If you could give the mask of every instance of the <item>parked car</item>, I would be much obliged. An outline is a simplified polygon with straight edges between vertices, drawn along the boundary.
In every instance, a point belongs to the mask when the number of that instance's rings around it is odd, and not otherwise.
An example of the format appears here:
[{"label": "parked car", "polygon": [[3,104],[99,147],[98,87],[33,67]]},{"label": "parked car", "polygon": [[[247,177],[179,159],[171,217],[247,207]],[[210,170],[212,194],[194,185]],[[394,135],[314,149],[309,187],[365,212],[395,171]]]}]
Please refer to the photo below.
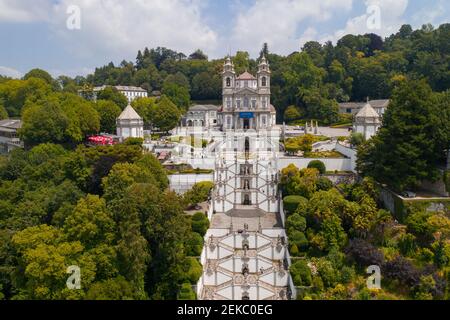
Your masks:
[{"label": "parked car", "polygon": [[416,197],[416,193],[415,193],[411,191],[404,191],[402,194],[403,197],[408,198],[414,198]]}]

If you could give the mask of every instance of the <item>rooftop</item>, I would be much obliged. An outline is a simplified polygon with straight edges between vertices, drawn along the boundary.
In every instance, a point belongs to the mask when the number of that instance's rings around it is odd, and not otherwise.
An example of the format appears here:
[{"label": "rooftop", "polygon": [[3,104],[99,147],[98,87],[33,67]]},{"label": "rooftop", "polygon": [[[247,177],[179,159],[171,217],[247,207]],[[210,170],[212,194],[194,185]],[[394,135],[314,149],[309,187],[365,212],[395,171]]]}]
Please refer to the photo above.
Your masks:
[{"label": "rooftop", "polygon": [[[130,91],[143,92],[147,92],[146,90],[140,87],[130,86],[111,86],[117,89],[119,91]],[[94,87],[93,91],[99,91],[103,90],[107,87],[110,87],[106,85],[104,85],[102,86]]]},{"label": "rooftop", "polygon": [[245,72],[238,76],[237,79],[238,80],[256,80],[256,77],[255,77],[251,74],[249,72],[245,71]]},{"label": "rooftop", "polygon": [[16,130],[22,127],[22,121],[18,119],[3,119],[5,120],[0,120],[0,127],[8,129],[14,129]]},{"label": "rooftop", "polygon": [[211,105],[194,105],[189,108],[189,111],[218,111],[220,107],[221,106]]},{"label": "rooftop", "polygon": [[141,118],[139,115],[129,103],[128,105],[123,111],[118,118],[120,120],[126,120],[135,119],[142,120],[142,116]]},{"label": "rooftop", "polygon": [[356,114],[356,118],[379,118],[379,115],[374,109],[371,105],[370,103],[366,103],[364,107]]}]

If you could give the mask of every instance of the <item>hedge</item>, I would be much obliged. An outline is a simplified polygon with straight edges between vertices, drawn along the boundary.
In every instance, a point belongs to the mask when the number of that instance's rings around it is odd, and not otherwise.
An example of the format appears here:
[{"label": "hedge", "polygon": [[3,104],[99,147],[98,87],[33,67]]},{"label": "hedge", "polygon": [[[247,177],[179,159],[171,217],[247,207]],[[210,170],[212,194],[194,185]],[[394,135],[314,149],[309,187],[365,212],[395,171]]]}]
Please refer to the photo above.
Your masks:
[{"label": "hedge", "polygon": [[299,205],[300,203],[304,203],[308,201],[307,199],[301,196],[293,195],[288,196],[284,197],[283,202],[284,208],[285,210],[289,215],[294,213]]}]

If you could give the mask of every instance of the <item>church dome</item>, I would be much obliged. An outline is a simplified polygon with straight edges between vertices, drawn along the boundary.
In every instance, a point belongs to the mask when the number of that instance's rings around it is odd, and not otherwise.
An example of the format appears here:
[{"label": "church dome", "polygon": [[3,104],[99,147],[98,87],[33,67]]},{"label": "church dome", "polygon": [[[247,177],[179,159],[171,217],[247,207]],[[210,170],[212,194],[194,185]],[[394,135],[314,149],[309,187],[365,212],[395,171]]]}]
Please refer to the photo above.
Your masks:
[{"label": "church dome", "polygon": [[118,119],[119,120],[142,120],[142,116],[141,118],[139,115],[129,103],[128,105],[119,116]]},{"label": "church dome", "polygon": [[379,118],[379,115],[370,104],[371,103],[366,103],[364,107],[357,113],[355,117],[358,118]]}]

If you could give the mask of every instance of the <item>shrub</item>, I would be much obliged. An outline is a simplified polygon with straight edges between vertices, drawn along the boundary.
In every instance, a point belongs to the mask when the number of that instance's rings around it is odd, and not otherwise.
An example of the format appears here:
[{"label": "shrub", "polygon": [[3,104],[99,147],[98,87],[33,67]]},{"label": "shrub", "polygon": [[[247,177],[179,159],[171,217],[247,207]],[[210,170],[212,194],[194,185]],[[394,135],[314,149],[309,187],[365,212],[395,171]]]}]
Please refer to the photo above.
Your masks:
[{"label": "shrub", "polygon": [[320,174],[324,174],[326,171],[326,167],[324,163],[322,161],[318,160],[314,160],[310,162],[309,163],[307,167],[310,168],[314,168],[318,170]]},{"label": "shrub", "polygon": [[300,231],[294,230],[289,234],[289,241],[293,244],[300,250],[304,250],[308,248],[309,243],[304,233]]},{"label": "shrub", "polygon": [[384,257],[381,251],[367,241],[360,239],[352,239],[349,244],[345,250],[346,255],[353,260],[361,267],[367,267],[371,265],[376,265],[381,266],[384,260]]},{"label": "shrub", "polygon": [[289,230],[294,230],[303,232],[306,228],[306,219],[302,216],[301,216],[297,213],[295,213],[293,214],[287,218],[286,223],[286,229]]},{"label": "shrub", "polygon": [[183,283],[180,290],[178,297],[178,300],[195,300],[196,298],[195,292],[192,289],[191,284],[187,283]]},{"label": "shrub", "polygon": [[293,281],[296,286],[310,286],[312,282],[312,278],[311,271],[305,260],[299,260],[291,265],[290,267],[290,271]]},{"label": "shrub", "polygon": [[320,191],[320,190],[327,191],[334,187],[332,181],[325,177],[319,177],[319,178],[316,183],[317,190]]},{"label": "shrub", "polygon": [[362,144],[365,140],[364,136],[360,133],[355,133],[357,132],[353,133],[352,132],[350,139],[350,143],[354,146],[358,146]]},{"label": "shrub", "polygon": [[186,242],[186,254],[189,256],[197,256],[201,255],[202,248],[204,243],[203,238],[199,233],[195,232],[191,232]]},{"label": "shrub", "polygon": [[186,281],[188,281],[192,284],[196,284],[202,273],[202,267],[196,258],[190,257],[187,258],[187,262],[185,265],[185,275]]},{"label": "shrub", "polygon": [[283,200],[284,209],[286,210],[288,214],[293,214],[297,209],[301,203],[303,204],[308,201],[307,199],[301,196],[292,195],[290,196],[286,196]]},{"label": "shrub", "polygon": [[192,216],[191,221],[192,230],[202,236],[204,236],[209,226],[209,221],[205,214],[201,212],[197,212]]}]

